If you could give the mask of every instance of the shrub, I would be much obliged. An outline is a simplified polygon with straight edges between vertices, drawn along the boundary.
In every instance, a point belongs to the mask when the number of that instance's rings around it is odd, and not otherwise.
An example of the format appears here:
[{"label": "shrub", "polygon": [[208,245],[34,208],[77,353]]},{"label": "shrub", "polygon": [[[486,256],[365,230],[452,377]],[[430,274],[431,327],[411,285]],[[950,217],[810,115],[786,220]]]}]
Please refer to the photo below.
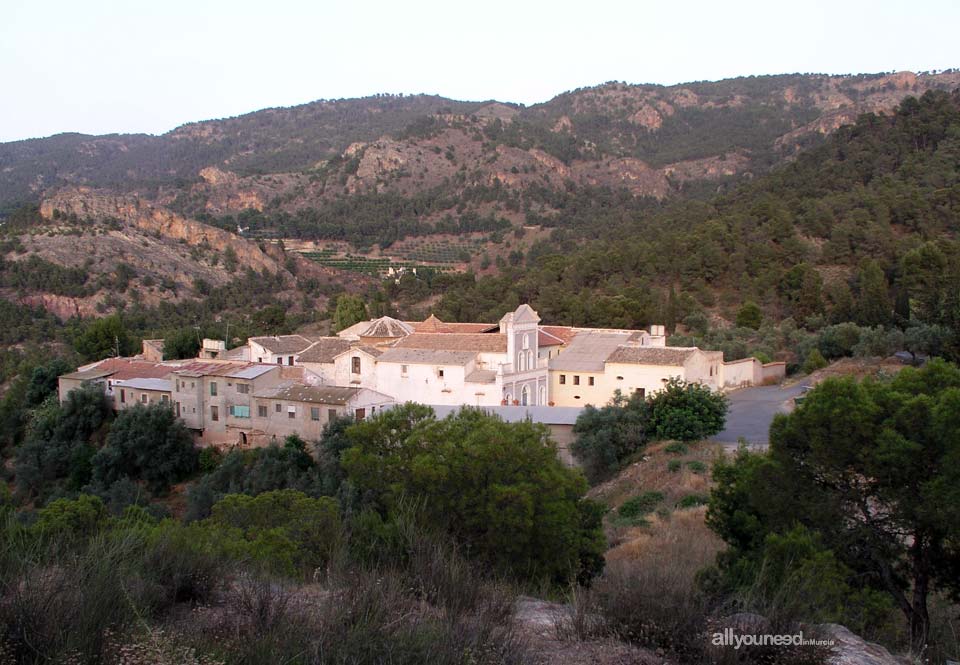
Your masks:
[{"label": "shrub", "polygon": [[221,463],[224,457],[223,453],[217,448],[213,446],[208,446],[200,449],[198,456],[198,468],[200,472],[205,474],[213,472]]},{"label": "shrub", "polygon": [[689,450],[688,446],[681,442],[674,442],[667,445],[664,449],[664,451],[670,454],[683,455],[687,454]]},{"label": "shrub", "polygon": [[252,544],[255,557],[267,563],[275,570],[292,573],[298,570],[317,569],[328,562],[341,537],[339,511],[336,502],[328,497],[312,498],[290,489],[266,492],[253,497],[241,494],[228,495],[214,505],[208,524],[238,529]]},{"label": "shrub", "polygon": [[647,491],[642,494],[632,497],[624,502],[618,509],[618,516],[627,519],[631,519],[644,516],[650,513],[655,509],[656,505],[664,499],[664,493],[657,491]]},{"label": "shrub", "polygon": [[105,445],[92,459],[94,481],[102,487],[106,487],[122,477],[127,477],[145,480],[149,489],[154,492],[166,492],[171,484],[179,481],[197,469],[198,453],[194,445],[193,436],[168,404],[155,403],[148,406],[140,404],[120,412],[112,426]]},{"label": "shrub", "polygon": [[591,405],[586,406],[574,425],[573,431],[577,438],[571,446],[571,452],[580,462],[589,481],[594,484],[609,477],[618,470],[626,459],[641,449],[646,443],[650,427],[649,410],[645,401],[637,395],[627,400],[618,392],[610,405],[597,409]]},{"label": "shrub", "polygon": [[683,441],[696,441],[717,433],[723,429],[727,408],[726,398],[721,394],[712,392],[708,387],[697,384],[689,384],[674,378],[667,383],[663,390],[655,394],[649,401],[652,425],[659,439],[673,439]]},{"label": "shrub", "polygon": [[690,494],[684,496],[676,503],[676,507],[680,509],[686,509],[708,504],[709,496],[702,494]]},{"label": "shrub", "polygon": [[667,467],[669,472],[674,473],[678,472],[681,470],[683,463],[679,460],[674,459],[668,461]]},{"label": "shrub", "polygon": [[530,422],[506,423],[477,409],[465,408],[439,422],[428,407],[408,403],[353,425],[346,431],[354,445],[341,454],[348,479],[384,512],[394,509],[404,500],[423,501],[423,518],[434,527],[451,535],[471,557],[482,561],[495,570],[525,579],[561,583],[574,579],[588,579],[602,568],[603,539],[601,525],[602,507],[584,498],[587,486],[581,474],[562,465],[544,427]]},{"label": "shrub", "polygon": [[697,460],[692,461],[688,462],[687,466],[692,472],[696,474],[701,475],[707,472],[708,466],[704,462]]},{"label": "shrub", "polygon": [[827,366],[828,363],[818,348],[813,348],[808,354],[802,368],[803,373],[809,374]]}]

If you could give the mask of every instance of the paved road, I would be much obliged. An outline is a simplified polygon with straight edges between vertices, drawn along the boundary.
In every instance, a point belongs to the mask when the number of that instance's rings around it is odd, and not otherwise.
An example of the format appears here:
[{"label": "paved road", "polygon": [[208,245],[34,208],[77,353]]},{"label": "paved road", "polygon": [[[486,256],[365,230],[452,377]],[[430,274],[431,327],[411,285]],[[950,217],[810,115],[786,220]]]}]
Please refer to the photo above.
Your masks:
[{"label": "paved road", "polygon": [[803,392],[802,384],[798,383],[786,388],[775,386],[766,386],[741,389],[728,394],[730,408],[727,416],[726,429],[710,439],[734,448],[741,437],[753,446],[764,447],[769,443],[768,437],[769,427],[776,413],[786,412],[793,407],[793,398]]}]

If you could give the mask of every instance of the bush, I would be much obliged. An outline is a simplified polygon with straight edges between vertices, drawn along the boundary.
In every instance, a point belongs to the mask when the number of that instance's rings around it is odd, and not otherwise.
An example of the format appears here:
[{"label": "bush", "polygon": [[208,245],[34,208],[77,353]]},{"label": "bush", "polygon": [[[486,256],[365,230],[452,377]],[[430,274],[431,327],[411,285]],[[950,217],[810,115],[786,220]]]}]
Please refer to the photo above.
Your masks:
[{"label": "bush", "polygon": [[574,425],[573,431],[577,438],[571,446],[571,451],[581,464],[589,481],[595,484],[609,477],[619,469],[625,460],[643,448],[647,440],[650,427],[649,409],[645,400],[636,395],[627,400],[618,392],[610,405],[597,409],[590,405],[586,406]]},{"label": "bush", "polygon": [[657,393],[649,400],[651,421],[658,438],[685,441],[693,441],[700,440],[717,433],[723,429],[727,408],[726,397],[698,384],[689,384],[674,378],[669,381],[663,390]]},{"label": "bush", "polygon": [[685,509],[692,508],[707,504],[710,496],[702,494],[690,494],[684,496],[676,503],[676,507],[680,509]]},{"label": "bush", "polygon": [[682,461],[674,459],[675,460],[669,460],[667,467],[669,472],[674,473],[679,472],[681,469],[683,464]]},{"label": "bush", "polygon": [[100,486],[104,488],[123,477],[145,480],[149,489],[156,493],[167,491],[172,483],[178,482],[196,470],[198,462],[198,453],[194,445],[193,436],[169,405],[162,403],[155,403],[148,406],[140,404],[120,412],[112,426],[105,445],[92,459],[93,479]]},{"label": "bush", "polygon": [[703,461],[696,460],[688,462],[687,466],[692,472],[696,474],[701,475],[707,472],[708,467]]},{"label": "bush", "polygon": [[656,507],[664,498],[664,493],[657,491],[649,491],[626,500],[618,509],[618,516],[627,519],[631,519],[644,516],[652,512]]},{"label": "bush", "polygon": [[575,579],[588,579],[601,569],[604,546],[601,525],[602,507],[584,498],[587,486],[581,474],[562,465],[544,427],[530,422],[508,423],[476,409],[465,408],[439,422],[428,407],[408,403],[353,425],[346,431],[354,445],[341,454],[348,480],[369,497],[369,501],[383,512],[394,511],[403,500],[423,501],[423,518],[437,529],[450,534],[472,558],[482,561],[493,569],[523,579],[562,584]]},{"label": "bush", "polygon": [[813,348],[808,354],[801,370],[806,374],[810,374],[824,367],[826,367],[828,363],[818,348]]},{"label": "bush", "polygon": [[190,486],[187,492],[187,522],[209,517],[214,504],[226,495],[240,493],[254,496],[264,492],[283,489],[294,489],[312,497],[317,497],[327,494],[325,480],[320,474],[317,464],[306,450],[304,442],[297,437],[291,437],[281,446],[273,444],[266,447],[243,451],[233,450],[225,456],[219,466]]},{"label": "bush", "polygon": [[200,472],[205,474],[213,472],[222,462],[224,458],[223,452],[213,446],[208,446],[200,449],[198,456],[198,468]]},{"label": "bush", "polygon": [[670,454],[683,455],[687,454],[689,450],[688,446],[686,444],[679,442],[674,442],[667,445],[664,449],[664,451]]},{"label": "bush", "polygon": [[[341,539],[339,510],[335,501],[327,497],[311,498],[300,492],[288,489],[266,492],[253,497],[241,494],[228,495],[214,505],[208,523],[239,530],[248,541],[254,543],[254,550],[265,549],[265,553],[256,552],[257,558],[266,561],[275,570],[291,573],[301,570],[313,570],[326,565]],[[288,548],[283,539],[288,539],[292,547],[289,558],[285,552]]]}]

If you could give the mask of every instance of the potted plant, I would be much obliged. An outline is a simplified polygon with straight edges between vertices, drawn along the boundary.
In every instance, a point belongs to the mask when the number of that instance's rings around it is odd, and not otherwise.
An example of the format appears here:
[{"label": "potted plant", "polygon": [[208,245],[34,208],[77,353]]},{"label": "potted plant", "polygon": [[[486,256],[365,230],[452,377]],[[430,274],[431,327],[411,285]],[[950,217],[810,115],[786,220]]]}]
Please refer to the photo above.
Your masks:
[{"label": "potted plant", "polygon": [[519,404],[519,400],[515,399],[514,399],[512,403],[514,406],[518,406]]},{"label": "potted plant", "polygon": [[502,399],[501,401],[501,405],[504,406],[508,405],[508,400],[506,399]]}]

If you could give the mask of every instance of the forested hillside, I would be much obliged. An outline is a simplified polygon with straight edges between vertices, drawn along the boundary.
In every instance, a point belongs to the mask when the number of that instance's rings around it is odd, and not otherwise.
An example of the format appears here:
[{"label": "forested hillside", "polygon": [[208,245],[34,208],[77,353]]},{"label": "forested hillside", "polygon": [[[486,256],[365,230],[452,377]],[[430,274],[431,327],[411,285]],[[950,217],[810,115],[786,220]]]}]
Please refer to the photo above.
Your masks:
[{"label": "forested hillside", "polygon": [[[564,93],[547,102],[530,107],[498,102],[461,102],[430,95],[380,95],[360,99],[325,100],[288,108],[266,109],[234,118],[190,123],[160,136],[134,135],[89,136],[74,134],[0,144],[0,211],[36,199],[63,185],[86,185],[138,192],[141,196],[172,199],[183,193],[203,199],[194,211],[233,212],[272,205],[280,211],[319,206],[323,201],[359,190],[421,192],[446,182],[462,186],[499,180],[506,187],[523,190],[534,183],[561,190],[566,180],[622,186],[656,197],[697,187],[689,183],[763,171],[863,112],[889,110],[905,96],[933,89],[952,89],[960,85],[960,73],[950,70],[934,74],[908,73],[844,76],[803,74],[751,77],[668,86],[636,85],[614,82]],[[226,185],[263,196],[255,205],[242,197],[228,206],[217,200],[224,182],[215,183],[214,192],[194,191],[203,170],[212,167],[241,179]],[[261,176],[279,176],[265,185]]]},{"label": "forested hillside", "polygon": [[[672,330],[679,323],[702,333],[724,321],[733,324],[745,301],[759,305],[755,327],[763,320],[775,323],[789,317],[795,325],[813,331],[848,321],[871,327],[922,323],[960,329],[960,102],[958,93],[933,92],[907,100],[890,116],[869,114],[831,136],[825,145],[805,153],[793,163],[708,202],[680,202],[650,212],[638,201],[619,198],[611,192],[568,191],[551,240],[529,248],[523,265],[505,267],[500,276],[462,279],[455,289],[445,285],[437,315],[455,320],[496,320],[496,313],[522,301],[530,301],[547,321],[572,324],[640,326],[663,319]],[[579,240],[587,235],[599,239],[584,243]]]}]

